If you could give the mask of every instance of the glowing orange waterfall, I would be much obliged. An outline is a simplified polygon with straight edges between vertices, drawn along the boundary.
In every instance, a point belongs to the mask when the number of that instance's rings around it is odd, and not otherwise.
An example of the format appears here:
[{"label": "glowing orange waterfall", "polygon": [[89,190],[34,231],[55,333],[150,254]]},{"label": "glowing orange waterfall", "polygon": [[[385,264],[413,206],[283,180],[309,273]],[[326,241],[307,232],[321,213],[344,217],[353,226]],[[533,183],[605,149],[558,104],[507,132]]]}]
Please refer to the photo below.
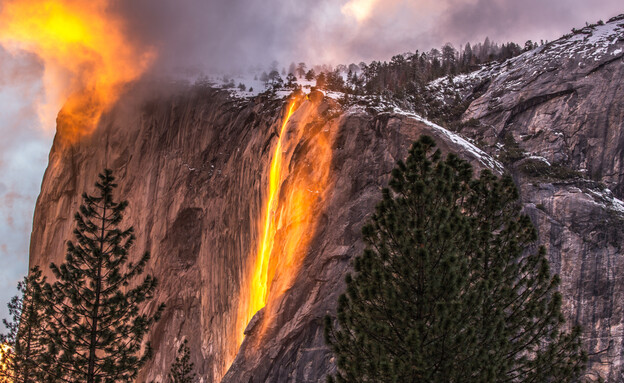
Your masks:
[{"label": "glowing orange waterfall", "polygon": [[254,259],[253,272],[247,291],[241,292],[241,301],[239,305],[235,330],[236,343],[235,350],[237,351],[244,338],[244,330],[254,314],[265,306],[269,285],[269,267],[275,229],[275,212],[282,173],[283,152],[283,142],[288,123],[295,109],[296,100],[292,100],[284,117],[271,161],[269,175],[268,196],[265,206],[260,242]]},{"label": "glowing orange waterfall", "polygon": [[264,204],[263,216],[259,224],[260,236],[258,246],[252,259],[254,263],[249,276],[247,289],[241,292],[236,329],[236,350],[244,339],[243,331],[253,316],[261,309],[266,307],[257,338],[261,338],[275,314],[272,303],[277,300],[291,287],[300,269],[315,231],[329,184],[332,153],[333,131],[329,128],[322,130],[321,127],[328,126],[326,121],[315,119],[316,107],[312,102],[304,101],[297,110],[295,122],[290,120],[296,109],[296,101],[292,101],[288,106],[270,164],[268,194]]},{"label": "glowing orange waterfall", "polygon": [[268,289],[268,277],[270,257],[273,245],[273,238],[275,231],[275,223],[274,216],[276,208],[276,199],[282,174],[282,142],[286,127],[294,111],[295,103],[293,100],[290,105],[282,125],[271,163],[269,179],[269,192],[265,210],[264,229],[255,263],[254,273],[251,282],[250,301],[248,311],[248,316],[244,322],[248,322],[255,313],[266,305],[266,300]]}]

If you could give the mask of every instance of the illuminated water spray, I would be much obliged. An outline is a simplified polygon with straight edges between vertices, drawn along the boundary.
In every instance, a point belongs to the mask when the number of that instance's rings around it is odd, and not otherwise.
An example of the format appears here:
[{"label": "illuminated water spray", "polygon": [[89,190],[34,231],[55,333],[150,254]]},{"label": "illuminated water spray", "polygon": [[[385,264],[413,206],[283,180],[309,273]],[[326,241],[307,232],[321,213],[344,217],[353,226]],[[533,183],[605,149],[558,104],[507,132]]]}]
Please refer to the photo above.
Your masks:
[{"label": "illuminated water spray", "polygon": [[[316,107],[310,101],[304,101],[297,111],[297,121],[290,120],[296,109],[296,101],[291,101],[281,125],[279,136],[270,162],[268,191],[264,206],[263,216],[260,222],[260,240],[254,257],[250,257],[254,262],[247,291],[241,291],[241,296],[236,329],[236,350],[244,339],[243,331],[253,316],[263,307],[271,305],[271,299],[277,299],[290,287],[298,274],[302,263],[314,234],[328,186],[332,155],[333,131],[320,129],[327,124],[316,119]],[[259,336],[261,338],[267,324],[272,320],[270,311],[265,313]]]},{"label": "illuminated water spray", "polygon": [[286,127],[293,113],[295,106],[294,100],[290,105],[281,127],[277,144],[274,151],[270,167],[269,184],[269,191],[265,209],[264,228],[255,262],[254,271],[251,284],[249,303],[245,319],[243,320],[246,324],[255,313],[266,305],[266,301],[268,289],[268,276],[270,257],[273,246],[273,239],[275,232],[275,223],[276,199],[282,174],[282,144]]}]

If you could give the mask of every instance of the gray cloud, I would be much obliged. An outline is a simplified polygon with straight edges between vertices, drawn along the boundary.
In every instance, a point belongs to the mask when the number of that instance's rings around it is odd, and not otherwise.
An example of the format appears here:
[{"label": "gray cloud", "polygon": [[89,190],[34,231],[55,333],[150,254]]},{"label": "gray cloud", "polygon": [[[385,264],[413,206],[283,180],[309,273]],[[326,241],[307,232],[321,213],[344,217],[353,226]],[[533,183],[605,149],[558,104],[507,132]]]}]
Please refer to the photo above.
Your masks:
[{"label": "gray cloud", "polygon": [[545,40],[553,40],[568,32],[574,27],[582,27],[586,22],[593,23],[601,19],[605,21],[611,17],[624,12],[624,7],[620,0],[557,0],[553,1],[531,0],[516,1],[494,0],[478,0],[474,1],[452,0],[452,4],[442,18],[436,33],[453,42],[482,41],[487,36],[496,41],[514,41],[521,44],[530,39],[534,41]]},{"label": "gray cloud", "polygon": [[40,127],[36,105],[43,96],[40,80],[43,74],[42,64],[34,55],[21,52],[9,53],[0,47],[0,122],[0,174],[1,178],[0,189],[0,318],[6,318],[8,314],[6,306],[11,297],[17,293],[16,284],[27,272],[29,243],[34,205],[38,194],[50,144],[52,132],[44,132]]},{"label": "gray cloud", "polygon": [[191,0],[162,1],[146,0],[138,0],[130,2],[119,2],[118,9],[128,22],[129,35],[141,43],[156,47],[160,55],[155,70],[177,70],[181,67],[191,67],[229,69],[235,66],[246,67],[250,65],[263,64],[288,56],[290,52],[303,52],[298,47],[302,28],[310,23],[308,17],[323,1],[315,2],[314,6],[282,1],[259,2],[248,0],[219,0],[213,1]]},{"label": "gray cloud", "polygon": [[545,2],[538,0],[513,1],[509,0],[449,0],[445,2],[429,0],[376,0],[369,18],[360,22],[340,11],[348,0],[325,0],[297,2],[278,0],[259,2],[251,0],[138,0],[130,2],[119,2],[117,10],[128,21],[129,35],[141,43],[158,47],[159,55],[154,71],[178,71],[182,68],[219,69],[245,68],[255,64],[266,65],[274,59],[285,65],[292,61],[303,60],[309,63],[343,63],[377,59],[387,59],[395,54],[408,51],[425,50],[450,42],[456,45],[471,42],[483,41],[486,36],[497,42],[514,41],[522,45],[527,40],[552,40],[585,23],[605,19],[624,11],[620,0],[552,0]]}]

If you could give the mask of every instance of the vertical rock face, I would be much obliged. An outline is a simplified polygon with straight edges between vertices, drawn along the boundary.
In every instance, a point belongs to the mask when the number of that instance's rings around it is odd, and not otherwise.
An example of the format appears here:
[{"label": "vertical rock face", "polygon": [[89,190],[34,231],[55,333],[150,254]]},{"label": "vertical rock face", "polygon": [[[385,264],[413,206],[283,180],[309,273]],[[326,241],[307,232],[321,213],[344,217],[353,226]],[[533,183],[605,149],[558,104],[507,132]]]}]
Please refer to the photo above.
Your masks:
[{"label": "vertical rock face", "polygon": [[583,337],[590,354],[590,373],[594,377],[599,374],[608,381],[624,381],[624,301],[622,244],[624,239],[623,223],[624,173],[621,162],[624,158],[624,16],[620,16],[603,25],[586,27],[568,36],[476,74],[489,88],[473,101],[464,116],[465,120],[478,119],[480,125],[462,130],[463,134],[490,146],[490,152],[499,152],[520,186],[527,211],[538,228],[541,241],[548,249],[553,270],[562,276],[561,290],[564,297],[564,309],[569,322],[582,324],[585,331]]},{"label": "vertical rock face", "polygon": [[[424,133],[434,137],[443,151],[459,153],[474,163],[477,170],[495,162],[469,143],[442,129],[409,116],[391,113],[374,116],[356,109],[327,122],[327,129],[337,131],[333,146],[333,158],[329,196],[325,201],[322,214],[310,245],[304,255],[304,262],[291,288],[283,293],[270,296],[268,304],[249,325],[247,336],[232,366],[222,382],[321,382],[333,365],[332,356],[323,341],[323,317],[334,311],[338,297],[344,290],[344,277],[349,269],[349,261],[364,250],[359,231],[374,208],[397,160],[404,158],[411,143]],[[259,331],[263,321],[268,321],[266,331]]]},{"label": "vertical rock face", "polygon": [[[246,257],[255,241],[256,214],[260,209],[262,175],[266,164],[260,160],[269,142],[272,121],[276,118],[262,105],[235,106],[222,94],[199,90],[182,95],[170,95],[137,105],[123,103],[136,97],[132,95],[106,118],[93,136],[69,148],[57,141],[52,150],[35,216],[31,249],[31,264],[47,265],[51,261],[59,262],[63,259],[65,240],[71,238],[72,216],[80,202],[80,194],[91,191],[97,173],[106,167],[111,168],[119,180],[118,196],[130,202],[125,224],[134,226],[137,237],[134,254],[150,251],[152,255],[147,271],[155,275],[160,281],[155,301],[167,303],[167,309],[151,335],[156,354],[140,377],[140,381],[163,380],[177,346],[184,336],[188,338],[198,372],[215,382],[225,371],[228,356],[232,358],[237,349],[230,341],[236,314],[236,306]],[[258,110],[269,115],[264,119],[257,118]],[[145,309],[154,309],[156,302]]]},{"label": "vertical rock face", "polygon": [[[31,244],[31,266],[63,261],[66,240],[71,238],[73,213],[78,209],[81,193],[91,191],[98,172],[108,166],[118,178],[118,196],[130,202],[125,224],[134,226],[137,237],[134,255],[150,250],[152,257],[147,271],[160,280],[156,301],[167,303],[165,314],[150,335],[156,355],[144,369],[139,381],[163,380],[181,339],[187,337],[198,373],[207,383],[220,381],[238,351],[237,309],[250,290],[250,277],[258,245],[272,151],[283,116],[284,101],[244,101],[230,99],[225,92],[197,88],[132,104],[137,95],[130,94],[103,120],[96,134],[70,147],[55,141],[37,205]],[[494,162],[470,144],[438,127],[403,114],[372,114],[359,107],[345,113],[331,100],[313,102],[304,100],[299,103],[285,134],[283,174],[279,195],[280,203],[286,203],[301,173],[313,174],[319,165],[314,162],[314,146],[325,135],[333,152],[328,166],[329,178],[321,200],[315,204],[314,225],[310,225],[308,244],[297,251],[298,266],[286,281],[287,261],[276,260],[273,288],[268,292],[267,305],[247,326],[246,337],[237,358],[224,381],[296,381],[317,382],[325,376],[332,364],[322,336],[322,317],[334,309],[350,259],[362,250],[359,232],[397,160],[404,157],[411,142],[424,133],[435,136],[444,151],[461,152],[479,168]],[[298,217],[280,219],[277,237],[286,237]],[[154,310],[155,302],[144,309]]]},{"label": "vertical rock face", "polygon": [[[165,314],[150,335],[156,355],[142,371],[139,381],[163,381],[181,339],[188,338],[195,367],[204,382],[318,382],[333,368],[333,360],[323,341],[322,317],[333,310],[351,259],[362,251],[360,229],[371,212],[397,160],[404,158],[412,141],[422,134],[432,135],[444,152],[455,152],[472,163],[477,171],[485,167],[512,173],[521,190],[523,202],[549,252],[553,270],[561,275],[566,317],[585,327],[584,342],[592,353],[590,370],[614,382],[623,380],[624,341],[622,227],[624,212],[624,180],[621,168],[624,112],[623,20],[586,30],[467,77],[479,83],[479,91],[464,117],[481,123],[470,124],[461,131],[505,163],[506,168],[454,133],[397,109],[388,113],[358,106],[343,110],[331,99],[300,100],[285,131],[278,203],[291,201],[300,179],[316,179],[326,166],[314,160],[320,141],[331,144],[331,159],[325,187],[307,190],[316,196],[310,206],[313,225],[307,225],[305,243],[295,252],[296,262],[279,255],[286,237],[301,220],[297,214],[283,215],[283,206],[274,210],[277,231],[270,268],[273,282],[267,296],[267,305],[245,326],[238,325],[239,308],[248,295],[265,213],[271,160],[284,116],[284,100],[234,100],[225,92],[200,87],[164,92],[136,88],[103,118],[96,133],[71,146],[55,141],[37,204],[31,244],[31,266],[62,261],[82,192],[91,192],[97,173],[108,166],[118,178],[119,196],[131,203],[124,223],[134,226],[137,237],[134,256],[150,250],[152,257],[147,271],[160,280],[156,301],[167,303]],[[246,337],[239,349],[237,340],[244,329]],[[143,309],[154,310],[156,302]]]},{"label": "vertical rock face", "polygon": [[582,29],[572,36],[558,40],[526,53],[501,65],[488,74],[489,86],[486,92],[472,103],[465,114],[465,119],[474,118],[490,128],[482,136],[490,143],[514,140],[521,150],[543,157],[553,164],[560,164],[585,174],[588,178],[601,181],[614,192],[618,198],[624,197],[624,170],[622,160],[624,153],[624,104],[621,100],[624,96],[624,16],[604,25]]}]

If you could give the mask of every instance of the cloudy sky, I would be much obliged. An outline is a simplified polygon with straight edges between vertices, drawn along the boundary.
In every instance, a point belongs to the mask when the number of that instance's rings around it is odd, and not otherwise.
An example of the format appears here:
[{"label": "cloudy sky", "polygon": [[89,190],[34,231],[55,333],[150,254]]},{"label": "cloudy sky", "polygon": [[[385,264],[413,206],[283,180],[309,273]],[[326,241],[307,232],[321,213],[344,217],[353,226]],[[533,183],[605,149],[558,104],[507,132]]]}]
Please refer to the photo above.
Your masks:
[{"label": "cloudy sky", "polygon": [[[437,47],[449,41],[457,47],[468,42],[481,42],[488,36],[495,42],[514,41],[522,45],[526,40],[552,40],[587,22],[603,20],[624,12],[621,0],[354,0],[317,0],[311,1],[277,0],[260,1],[246,0],[136,0],[130,1],[92,0],[122,22],[127,43],[151,48],[156,54],[150,70],[156,74],[175,74],[192,68],[208,72],[217,69],[263,65],[278,59],[285,67],[292,61],[304,61],[310,64],[333,64],[388,59],[394,54]],[[32,216],[54,131],[55,106],[61,101],[50,97],[56,90],[44,88],[42,79],[46,64],[35,53],[0,46],[0,317],[7,317],[6,303],[15,292],[16,282],[26,273]],[[36,2],[41,0],[0,0],[0,7],[17,2]],[[76,6],[84,0],[52,0]]]},{"label": "cloudy sky", "polygon": [[5,318],[8,314],[6,304],[12,295],[16,294],[16,282],[23,277],[27,269],[29,238],[35,201],[40,185],[52,137],[52,130],[44,131],[41,127],[37,109],[37,105],[43,96],[40,79],[43,69],[38,61],[32,55],[24,54],[10,55],[0,47],[0,236],[0,317]]},{"label": "cloudy sky", "polygon": [[386,0],[316,0],[312,1],[274,0],[260,2],[249,0],[133,0],[119,3],[119,11],[130,23],[130,34],[142,43],[156,46],[161,53],[157,66],[210,65],[231,67],[233,63],[251,64],[276,60],[286,62],[304,60],[309,63],[345,63],[376,59],[388,59],[395,54],[408,51],[425,50],[450,42],[456,46],[470,42],[483,41],[486,36],[497,42],[515,41],[522,44],[527,40],[552,40],[576,27],[601,19],[605,20],[624,11],[621,1],[615,0]]}]

